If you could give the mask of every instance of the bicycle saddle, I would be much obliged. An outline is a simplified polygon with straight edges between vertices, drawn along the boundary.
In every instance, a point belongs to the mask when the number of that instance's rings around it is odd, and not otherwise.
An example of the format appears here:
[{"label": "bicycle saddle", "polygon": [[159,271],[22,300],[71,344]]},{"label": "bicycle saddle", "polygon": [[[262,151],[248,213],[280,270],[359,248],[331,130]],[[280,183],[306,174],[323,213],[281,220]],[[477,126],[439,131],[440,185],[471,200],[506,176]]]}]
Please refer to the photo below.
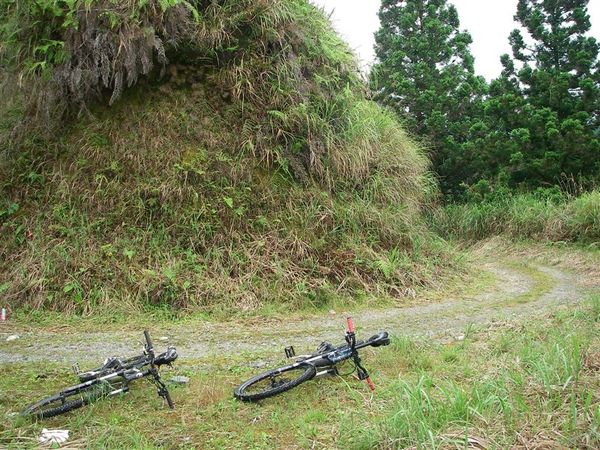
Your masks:
[{"label": "bicycle saddle", "polygon": [[390,340],[388,332],[382,332],[378,334],[371,337],[367,342],[373,347],[386,346],[390,344]]},{"label": "bicycle saddle", "polygon": [[170,364],[171,363],[177,359],[178,355],[176,350],[175,347],[168,347],[167,351],[157,356],[155,360],[155,364],[158,365]]}]

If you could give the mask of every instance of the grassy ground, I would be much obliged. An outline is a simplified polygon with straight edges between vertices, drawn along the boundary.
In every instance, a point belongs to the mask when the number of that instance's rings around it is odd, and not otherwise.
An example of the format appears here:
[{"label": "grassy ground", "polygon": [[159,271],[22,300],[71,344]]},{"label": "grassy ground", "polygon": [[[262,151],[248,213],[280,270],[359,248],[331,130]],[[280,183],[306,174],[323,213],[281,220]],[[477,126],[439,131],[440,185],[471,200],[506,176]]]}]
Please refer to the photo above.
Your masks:
[{"label": "grassy ground", "polygon": [[9,415],[38,397],[73,381],[68,369],[54,365],[44,367],[30,364],[11,366],[0,379],[0,416],[5,418],[0,426],[0,444],[19,449],[33,444],[42,427],[71,429],[75,447],[108,448],[274,448],[464,448],[466,440],[483,448],[532,447],[597,448],[600,443],[600,297],[596,296],[580,307],[489,329],[467,329],[463,340],[443,345],[396,336],[390,347],[365,351],[364,358],[379,388],[372,396],[365,385],[347,377],[310,382],[283,396],[254,405],[241,404],[232,399],[231,390],[238,383],[259,370],[245,363],[261,355],[240,355],[233,360],[181,360],[172,372],[191,376],[190,384],[173,391],[178,408],[173,413],[165,409],[150,387],[140,382],[127,397],[103,401],[72,414],[42,423],[31,422]]}]

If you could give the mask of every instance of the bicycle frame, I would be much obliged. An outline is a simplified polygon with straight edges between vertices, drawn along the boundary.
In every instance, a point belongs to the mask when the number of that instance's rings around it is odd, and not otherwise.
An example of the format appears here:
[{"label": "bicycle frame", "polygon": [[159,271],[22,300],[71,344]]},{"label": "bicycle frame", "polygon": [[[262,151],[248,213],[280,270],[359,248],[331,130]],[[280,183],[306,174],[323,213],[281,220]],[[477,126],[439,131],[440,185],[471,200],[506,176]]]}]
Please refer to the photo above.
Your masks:
[{"label": "bicycle frame", "polygon": [[166,352],[156,356],[149,334],[145,331],[146,343],[143,354],[138,356],[121,361],[115,358],[108,358],[118,362],[114,367],[107,362],[100,368],[87,372],[76,373],[80,379],[79,384],[63,389],[57,394],[43,399],[29,406],[22,414],[27,415],[36,415],[43,418],[64,413],[90,403],[98,399],[115,396],[129,391],[129,384],[133,381],[148,377],[151,382],[157,386],[157,394],[166,400],[170,408],[175,408],[166,385],[161,379],[158,368],[163,365],[170,365],[178,356],[174,347],[169,347]]},{"label": "bicycle frame", "polygon": [[[132,381],[145,377],[151,374],[151,370],[142,371],[138,369],[131,369],[127,370],[123,369],[113,373],[97,378],[88,381],[65,389],[60,392],[59,396],[68,396],[69,394],[76,393],[88,387],[96,385],[100,385],[107,382],[115,381],[119,378],[123,379],[118,381],[123,384],[121,388],[110,392],[106,396],[111,396],[128,391],[128,384]],[[126,374],[124,373],[129,371],[133,372],[132,375]]]},{"label": "bicycle frame", "polygon": [[371,346],[389,345],[389,338],[387,332],[383,332],[370,338],[366,341],[356,341],[355,328],[351,317],[347,319],[348,325],[348,330],[345,337],[347,343],[332,350],[322,353],[305,356],[300,356],[298,361],[291,365],[276,370],[275,373],[281,373],[290,368],[296,368],[309,363],[317,368],[316,377],[327,375],[335,374],[335,366],[340,363],[349,359],[353,359],[359,374],[359,378],[366,381],[372,391],[375,387],[366,370],[362,367],[360,358],[358,354],[358,350]]}]

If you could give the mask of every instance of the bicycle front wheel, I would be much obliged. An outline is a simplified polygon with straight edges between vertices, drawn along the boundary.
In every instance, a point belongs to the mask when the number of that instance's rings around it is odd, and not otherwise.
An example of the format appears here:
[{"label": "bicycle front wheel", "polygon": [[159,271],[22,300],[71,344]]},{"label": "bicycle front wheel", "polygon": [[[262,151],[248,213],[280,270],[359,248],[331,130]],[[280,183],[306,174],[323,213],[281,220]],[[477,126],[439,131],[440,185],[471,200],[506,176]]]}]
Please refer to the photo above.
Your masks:
[{"label": "bicycle front wheel", "polygon": [[234,395],[237,399],[250,402],[257,401],[280,394],[293,388],[308,380],[312,379],[316,374],[316,369],[314,365],[310,364],[302,364],[298,365],[292,365],[272,370],[256,376],[250,379],[235,389]]}]

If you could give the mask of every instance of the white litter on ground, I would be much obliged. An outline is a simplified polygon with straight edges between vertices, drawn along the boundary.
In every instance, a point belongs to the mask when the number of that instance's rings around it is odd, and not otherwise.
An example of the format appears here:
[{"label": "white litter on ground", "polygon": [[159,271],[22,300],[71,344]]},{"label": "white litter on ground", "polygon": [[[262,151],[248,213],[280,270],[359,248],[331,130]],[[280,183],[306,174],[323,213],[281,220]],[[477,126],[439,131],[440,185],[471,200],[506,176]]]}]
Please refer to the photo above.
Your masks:
[{"label": "white litter on ground", "polygon": [[190,380],[189,377],[183,376],[173,376],[170,380],[172,383],[182,385],[188,384]]},{"label": "white litter on ground", "polygon": [[42,444],[59,444],[63,443],[67,441],[69,437],[69,430],[49,430],[44,428],[38,441]]}]

